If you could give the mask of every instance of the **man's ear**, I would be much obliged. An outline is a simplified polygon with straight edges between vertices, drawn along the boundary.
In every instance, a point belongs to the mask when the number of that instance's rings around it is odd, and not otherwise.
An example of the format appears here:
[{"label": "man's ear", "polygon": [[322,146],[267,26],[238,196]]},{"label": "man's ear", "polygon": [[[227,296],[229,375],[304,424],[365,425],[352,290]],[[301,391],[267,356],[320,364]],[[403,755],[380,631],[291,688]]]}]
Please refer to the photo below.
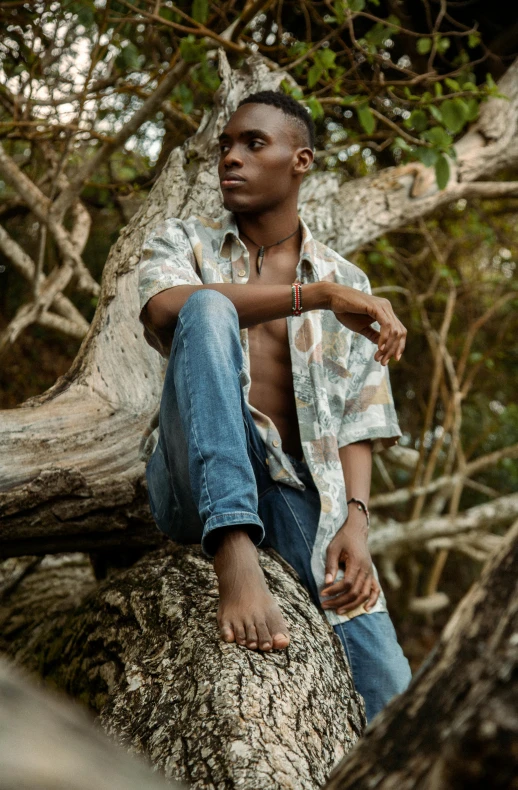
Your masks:
[{"label": "man's ear", "polygon": [[309,170],[314,159],[314,155],[312,149],[306,147],[295,150],[294,173],[304,175]]}]

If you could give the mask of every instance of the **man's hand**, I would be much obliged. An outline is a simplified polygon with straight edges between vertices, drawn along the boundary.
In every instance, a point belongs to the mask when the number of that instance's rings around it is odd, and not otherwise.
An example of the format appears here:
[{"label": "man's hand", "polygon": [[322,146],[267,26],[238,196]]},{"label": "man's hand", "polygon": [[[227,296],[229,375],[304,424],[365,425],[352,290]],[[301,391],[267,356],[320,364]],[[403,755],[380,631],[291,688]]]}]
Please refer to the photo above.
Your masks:
[{"label": "man's hand", "polygon": [[[366,337],[379,347],[373,358],[385,365],[392,357],[399,361],[405,348],[407,331],[395,314],[389,299],[378,297],[350,287],[332,285],[329,308],[335,313],[336,317],[344,326]],[[381,332],[375,329],[370,325],[375,321],[380,322]]]},{"label": "man's hand", "polygon": [[[380,593],[380,587],[373,573],[372,561],[367,543],[367,530],[361,520],[365,521],[365,515],[353,510],[345,523],[329,544],[327,551],[325,585],[320,596],[325,599],[322,603],[323,609],[335,609],[337,614],[342,614],[358,607],[363,603],[368,611],[376,602]],[[345,564],[345,576],[339,581],[334,583],[340,564]]]}]

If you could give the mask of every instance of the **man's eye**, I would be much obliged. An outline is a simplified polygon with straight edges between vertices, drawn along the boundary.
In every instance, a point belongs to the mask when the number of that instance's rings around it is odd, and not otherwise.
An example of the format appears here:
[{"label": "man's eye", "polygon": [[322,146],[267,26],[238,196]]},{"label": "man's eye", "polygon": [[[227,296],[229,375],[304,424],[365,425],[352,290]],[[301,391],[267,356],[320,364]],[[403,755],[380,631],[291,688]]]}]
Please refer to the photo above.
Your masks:
[{"label": "man's eye", "polygon": [[257,145],[262,146],[262,141],[258,140],[252,140],[251,142],[250,140],[250,145],[259,144]]}]

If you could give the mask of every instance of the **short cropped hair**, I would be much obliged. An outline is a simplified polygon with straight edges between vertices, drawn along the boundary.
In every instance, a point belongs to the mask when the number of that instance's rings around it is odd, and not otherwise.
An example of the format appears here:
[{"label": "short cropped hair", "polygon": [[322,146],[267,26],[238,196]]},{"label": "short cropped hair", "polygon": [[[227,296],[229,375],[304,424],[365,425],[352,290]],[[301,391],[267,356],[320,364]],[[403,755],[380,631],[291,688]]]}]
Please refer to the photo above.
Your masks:
[{"label": "short cropped hair", "polygon": [[267,90],[263,90],[251,94],[247,96],[239,102],[238,107],[250,103],[259,103],[277,107],[293,120],[299,132],[303,134],[307,146],[314,150],[315,146],[315,126],[312,118],[309,112],[296,99],[289,95],[279,91]]}]

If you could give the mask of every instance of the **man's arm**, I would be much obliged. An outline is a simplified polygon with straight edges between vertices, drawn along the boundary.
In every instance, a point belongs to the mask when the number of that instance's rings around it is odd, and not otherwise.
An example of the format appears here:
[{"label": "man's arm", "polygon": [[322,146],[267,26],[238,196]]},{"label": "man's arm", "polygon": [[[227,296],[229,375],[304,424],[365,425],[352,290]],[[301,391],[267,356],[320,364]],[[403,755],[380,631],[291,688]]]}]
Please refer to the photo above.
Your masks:
[{"label": "man's arm", "polygon": [[[163,345],[168,341],[170,345],[180,311],[189,296],[197,290],[209,288],[220,292],[232,301],[238,314],[240,327],[245,328],[261,323],[292,315],[292,296],[291,285],[256,285],[246,288],[244,284],[225,284],[203,285],[177,285],[159,292],[148,301],[141,315],[141,319],[148,331],[157,337]],[[382,297],[377,297],[358,289],[334,283],[320,282],[307,284],[302,287],[302,310],[330,309],[343,325],[362,334],[378,347],[374,357],[385,366],[391,357],[400,358],[405,346],[406,330],[394,313],[389,301]],[[374,321],[378,321],[381,328],[380,332],[370,326]]]},{"label": "man's arm", "polygon": [[[291,285],[256,285],[248,288],[243,284],[224,284],[196,285],[179,285],[160,292],[150,299],[142,319],[144,323],[149,323],[153,331],[173,332],[181,309],[191,294],[198,290],[205,289],[217,290],[232,301],[238,314],[240,327],[244,328],[260,323],[292,315],[292,292]],[[330,300],[329,283],[319,282],[304,285],[302,289],[304,311],[316,309],[328,309]]]},{"label": "man's arm", "polygon": [[[326,574],[326,585],[321,593],[327,600],[323,601],[324,608],[335,609],[339,615],[365,604],[367,610],[376,603],[380,589],[372,570],[372,562],[368,546],[368,531],[365,513],[351,502],[345,523],[330,543],[327,551]],[[354,497],[361,499],[368,505],[371,484],[372,458],[371,440],[364,440],[341,447],[339,452],[343,470],[347,499]],[[345,563],[345,573],[343,579],[333,585],[340,563]]]}]

